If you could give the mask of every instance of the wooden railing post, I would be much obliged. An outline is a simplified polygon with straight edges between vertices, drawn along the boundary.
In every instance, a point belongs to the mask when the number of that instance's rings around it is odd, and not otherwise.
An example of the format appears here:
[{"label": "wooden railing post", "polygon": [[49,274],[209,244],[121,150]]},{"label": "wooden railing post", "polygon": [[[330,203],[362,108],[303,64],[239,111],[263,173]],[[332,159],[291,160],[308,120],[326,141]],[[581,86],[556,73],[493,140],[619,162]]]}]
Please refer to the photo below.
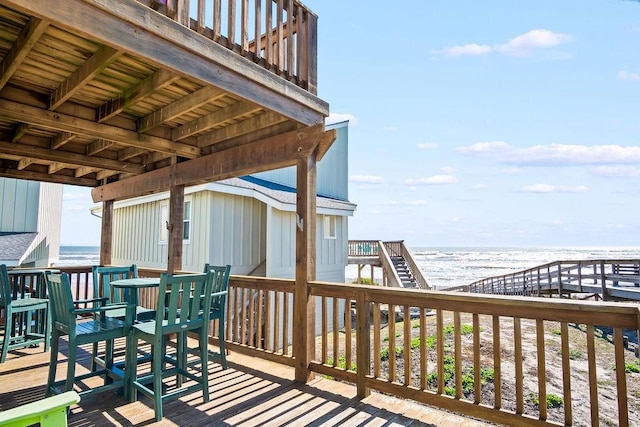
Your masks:
[{"label": "wooden railing post", "polygon": [[603,302],[608,300],[606,284],[605,266],[605,262],[601,260],[600,265],[600,274],[601,280],[602,298]]},{"label": "wooden railing post", "polygon": [[371,315],[370,306],[365,299],[366,292],[359,291],[357,295],[356,306],[356,315],[357,333],[356,337],[357,347],[357,394],[358,398],[363,399],[370,395],[370,388],[366,386],[366,377],[369,372],[371,363],[371,332],[370,319]]},{"label": "wooden railing post", "polygon": [[107,265],[111,264],[112,254],[113,219],[114,204],[114,200],[108,200],[103,202],[101,229],[100,254],[100,265]]}]

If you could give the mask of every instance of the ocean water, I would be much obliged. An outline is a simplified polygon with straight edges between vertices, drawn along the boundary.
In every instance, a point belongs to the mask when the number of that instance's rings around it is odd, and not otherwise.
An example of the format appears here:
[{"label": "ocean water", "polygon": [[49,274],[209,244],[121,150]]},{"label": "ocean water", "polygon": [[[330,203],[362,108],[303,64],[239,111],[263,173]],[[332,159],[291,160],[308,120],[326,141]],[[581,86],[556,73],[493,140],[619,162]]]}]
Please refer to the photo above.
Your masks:
[{"label": "ocean water", "polygon": [[[490,247],[427,247],[410,249],[423,275],[435,290],[455,286],[465,285],[484,278],[516,272],[547,263],[557,261],[566,261],[596,259],[640,259],[640,247],[631,248],[613,247],[536,248]],[[346,282],[349,283],[357,277],[357,266],[348,266],[346,273]],[[374,280],[381,281],[382,277],[381,269],[376,268],[374,272]],[[362,271],[362,277],[370,277],[370,267],[365,267]]]},{"label": "ocean water", "polygon": [[[436,289],[442,289],[454,286],[466,285],[480,279],[519,271],[550,262],[595,259],[640,259],[640,247],[594,247],[548,248],[478,247],[425,247],[423,248],[410,248],[419,267],[430,285]],[[99,246],[61,246],[59,266],[84,266],[99,264]],[[344,278],[348,284],[357,278],[357,266],[347,266]],[[374,280],[381,282],[382,273],[380,268],[374,268]],[[363,277],[370,277],[370,267],[365,267],[362,271]]]},{"label": "ocean water", "polygon": [[99,264],[99,252],[100,248],[97,246],[60,246],[60,257],[57,266],[86,266]]}]

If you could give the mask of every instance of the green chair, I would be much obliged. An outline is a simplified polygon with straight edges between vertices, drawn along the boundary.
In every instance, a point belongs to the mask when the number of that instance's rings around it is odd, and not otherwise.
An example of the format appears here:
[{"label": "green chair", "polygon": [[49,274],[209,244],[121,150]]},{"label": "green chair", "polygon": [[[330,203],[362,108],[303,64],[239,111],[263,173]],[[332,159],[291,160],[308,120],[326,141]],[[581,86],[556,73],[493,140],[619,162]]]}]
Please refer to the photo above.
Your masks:
[{"label": "green chair", "polygon": [[[102,304],[106,303],[106,298],[97,298],[87,300],[73,301],[68,273],[47,275],[47,284],[51,306],[52,327],[50,364],[47,385],[47,395],[72,390],[75,382],[80,382],[95,376],[103,376],[105,385],[81,391],[80,395],[90,394],[124,387],[124,375],[121,370],[115,368],[113,362],[113,355],[114,339],[128,336],[134,314],[134,309],[132,305],[122,304],[118,307],[114,304],[109,306],[101,305],[96,307],[90,305],[98,301]],[[79,376],[75,376],[78,351],[78,346],[105,341],[105,367]],[[56,381],[57,360],[59,349],[59,341],[63,336],[67,336],[68,344],[67,372],[66,380]],[[105,313],[116,308],[124,308],[127,307],[124,321],[106,316]],[[75,308],[83,304],[88,304],[88,308]],[[80,318],[85,315],[97,315],[94,317]]]},{"label": "green chair", "polygon": [[[162,403],[197,390],[202,390],[204,402],[209,402],[208,371],[208,316],[204,313],[209,313],[211,302],[211,286],[213,275],[209,273],[170,276],[163,272],[160,281],[155,320],[134,325],[127,341],[127,361],[125,369],[128,401],[136,401],[138,390],[153,399],[156,420],[160,421],[163,417]],[[140,340],[150,343],[152,348],[151,373],[137,377],[137,348]],[[187,331],[196,334],[199,344],[198,350],[200,369],[199,375],[193,372],[195,364],[186,365]],[[172,356],[166,355],[167,339],[172,333],[177,335],[176,355]],[[163,389],[163,378],[176,376],[176,386],[165,393]],[[181,377],[185,377],[196,382],[183,387]]]},{"label": "green chair", "polygon": [[80,396],[74,391],[70,391],[54,396],[45,398],[41,400],[22,405],[5,411],[0,411],[0,426],[9,427],[24,427],[36,425],[43,427],[58,427],[67,426],[67,414],[70,406],[80,401]]},{"label": "green chair", "polygon": [[[122,290],[111,287],[111,282],[122,279],[138,278],[138,271],[136,263],[129,266],[92,266],[93,284],[93,296],[107,298],[106,307],[113,307],[113,304],[120,306],[127,301],[126,295],[123,295]],[[155,314],[155,310],[140,306],[136,306],[134,321],[144,321],[152,319]],[[106,316],[124,320],[125,316],[125,308],[111,308],[106,312]],[[95,370],[98,365],[104,366],[104,360],[97,356],[98,343],[93,344],[93,356],[91,365],[91,369]]]},{"label": "green chair", "polygon": [[[2,339],[0,343],[0,363],[4,363],[7,357],[8,351],[31,346],[36,346],[44,342],[44,352],[48,351],[49,345],[49,300],[42,298],[33,298],[29,297],[13,299],[11,285],[6,265],[0,263],[0,311],[2,315],[4,327]],[[37,327],[34,329],[33,313],[38,310],[42,310],[45,319],[43,331],[39,331]]]},{"label": "green chair", "polygon": [[228,291],[228,287],[231,265],[221,266],[212,266],[205,264],[204,272],[210,272],[213,276],[212,281],[210,314],[209,319],[218,321],[218,325],[219,355],[223,369],[227,369],[226,351],[225,344],[225,321],[227,305],[226,303]]}]

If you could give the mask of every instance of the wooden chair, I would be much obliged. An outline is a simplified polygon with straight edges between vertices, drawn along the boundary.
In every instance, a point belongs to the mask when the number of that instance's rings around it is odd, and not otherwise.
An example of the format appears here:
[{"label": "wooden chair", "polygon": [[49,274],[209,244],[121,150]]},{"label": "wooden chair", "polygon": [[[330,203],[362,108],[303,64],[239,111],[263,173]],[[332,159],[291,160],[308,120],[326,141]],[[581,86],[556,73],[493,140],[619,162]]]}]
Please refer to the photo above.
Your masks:
[{"label": "wooden chair", "polygon": [[228,287],[231,265],[221,266],[212,266],[205,264],[204,272],[210,272],[213,276],[212,280],[211,299],[212,297],[209,320],[218,320],[219,355],[223,369],[227,369],[226,351],[225,344],[225,322],[226,316]]},{"label": "wooden chair", "polygon": [[[36,346],[44,342],[44,352],[48,351],[49,345],[49,300],[42,298],[33,298],[29,297],[13,299],[11,285],[6,265],[0,263],[0,313],[1,311],[4,327],[4,331],[2,339],[0,343],[0,363],[4,363],[7,357],[8,351],[29,346]],[[45,318],[43,330],[33,329],[33,320],[32,315],[37,310],[42,310],[43,317]]]},{"label": "wooden chair", "polygon": [[[127,341],[127,363],[125,369],[128,399],[135,402],[138,390],[153,399],[156,421],[163,419],[162,402],[199,390],[202,390],[204,402],[209,402],[208,371],[208,316],[205,314],[210,312],[212,273],[170,276],[163,272],[160,281],[155,320],[134,325]],[[137,376],[137,358],[136,351],[140,340],[150,343],[152,348],[152,361],[151,372],[142,376]],[[199,359],[200,369],[199,376],[192,372],[194,364],[186,364],[186,332],[196,333],[199,344]],[[166,341],[168,336],[173,334],[177,335],[176,356],[172,357],[166,355]],[[176,387],[164,394],[162,379],[176,375]],[[197,383],[183,387],[181,377],[185,377]]]},{"label": "wooden chair", "polygon": [[67,426],[67,414],[70,406],[80,401],[80,396],[74,391],[70,391],[54,396],[45,398],[41,400],[22,405],[5,411],[0,411],[0,426],[11,427],[24,427],[36,425],[43,427],[58,427]]},{"label": "wooden chair", "polygon": [[[104,385],[80,392],[81,395],[95,393],[119,388],[124,386],[124,376],[121,370],[115,370],[113,363],[113,346],[114,339],[127,336],[133,321],[134,309],[132,305],[123,304],[117,308],[115,304],[108,306],[92,306],[97,300],[102,304],[106,303],[106,298],[97,298],[87,300],[73,301],[68,273],[47,275],[47,284],[51,306],[52,327],[51,346],[51,353],[47,386],[47,395],[72,390],[74,383],[96,376],[104,376]],[[82,375],[75,376],[78,351],[78,347],[85,344],[91,344],[105,341],[105,367]],[[56,381],[56,370],[58,362],[59,342],[63,336],[67,336],[68,344],[68,356],[66,381]],[[108,310],[127,307],[124,321],[104,315]],[[79,318],[81,315],[97,315],[97,317]],[[83,304],[88,304],[87,308],[75,308]]]}]

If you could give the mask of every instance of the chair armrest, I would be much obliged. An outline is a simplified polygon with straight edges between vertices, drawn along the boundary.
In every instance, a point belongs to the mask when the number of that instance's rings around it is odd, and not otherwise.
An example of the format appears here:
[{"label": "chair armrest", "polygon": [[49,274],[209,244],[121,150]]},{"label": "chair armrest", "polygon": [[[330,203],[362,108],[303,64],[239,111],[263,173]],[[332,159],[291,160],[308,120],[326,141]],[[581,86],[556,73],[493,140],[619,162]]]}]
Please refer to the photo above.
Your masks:
[{"label": "chair armrest", "polygon": [[73,301],[74,305],[85,304],[97,302],[99,302],[103,304],[107,302],[109,298],[107,297],[99,297],[97,298],[88,299],[80,300],[75,300]]},{"label": "chair armrest", "polygon": [[218,296],[227,295],[228,293],[228,291],[219,291],[221,292],[216,292],[209,295],[211,296]]},{"label": "chair armrest", "polygon": [[115,303],[117,304],[112,304],[104,306],[96,307],[92,307],[76,309],[74,310],[74,314],[103,313],[112,310],[122,308],[128,309],[129,308],[134,308],[134,306],[130,304],[124,303]]},{"label": "chair armrest", "polygon": [[53,396],[4,411],[0,412],[0,424],[4,426],[10,426],[14,427],[21,426],[27,426],[35,424],[39,424],[42,426],[55,426],[66,425],[66,412],[68,407],[80,401],[80,397],[74,390]]}]

